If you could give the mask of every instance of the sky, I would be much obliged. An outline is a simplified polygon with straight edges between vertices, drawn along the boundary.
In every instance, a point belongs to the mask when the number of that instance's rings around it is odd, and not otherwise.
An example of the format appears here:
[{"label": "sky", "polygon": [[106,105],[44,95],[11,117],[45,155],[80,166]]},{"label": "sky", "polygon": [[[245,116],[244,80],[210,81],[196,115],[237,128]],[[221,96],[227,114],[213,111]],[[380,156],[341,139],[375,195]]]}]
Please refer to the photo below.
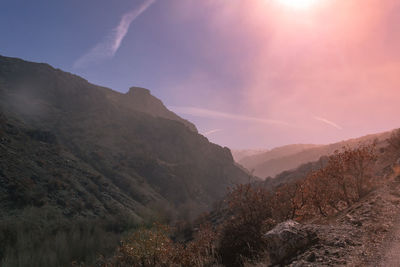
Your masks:
[{"label": "sky", "polygon": [[324,144],[384,131],[400,128],[400,1],[396,0],[164,0],[67,0],[63,1],[45,0],[0,0],[0,54],[37,62],[44,62],[81,76],[91,82],[125,93],[132,86],[146,87],[168,107],[181,116],[195,123],[201,133],[215,143],[232,148],[270,148],[293,143],[309,143]]}]

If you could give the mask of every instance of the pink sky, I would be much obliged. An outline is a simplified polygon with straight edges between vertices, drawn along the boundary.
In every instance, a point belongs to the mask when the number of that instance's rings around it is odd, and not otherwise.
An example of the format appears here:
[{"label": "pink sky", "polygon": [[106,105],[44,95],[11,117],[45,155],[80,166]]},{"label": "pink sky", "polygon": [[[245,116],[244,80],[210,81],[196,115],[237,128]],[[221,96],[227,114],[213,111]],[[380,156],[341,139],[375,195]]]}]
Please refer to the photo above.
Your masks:
[{"label": "pink sky", "polygon": [[[289,125],[251,122],[243,125],[243,121],[231,119],[233,125],[212,125],[219,130],[207,136],[212,141],[233,147],[268,147],[289,143],[327,143],[400,127],[400,60],[400,6],[397,0],[319,0],[316,5],[308,9],[294,9],[283,5],[276,1],[217,1],[205,0],[203,4],[209,5],[209,27],[215,32],[219,47],[204,46],[202,52],[208,55],[218,51],[226,53],[224,68],[239,75],[243,82],[239,98],[229,96],[229,88],[214,91],[215,97],[204,102],[203,109],[267,120],[282,121]],[[198,70],[181,88],[205,84],[208,77],[207,70]],[[192,1],[187,1],[175,15],[187,20],[196,4]],[[187,112],[181,115],[196,121],[197,114]],[[257,138],[252,142],[234,142],[240,136],[245,139]],[[184,99],[191,98],[183,91],[178,91]],[[203,132],[213,131],[210,127]]]}]

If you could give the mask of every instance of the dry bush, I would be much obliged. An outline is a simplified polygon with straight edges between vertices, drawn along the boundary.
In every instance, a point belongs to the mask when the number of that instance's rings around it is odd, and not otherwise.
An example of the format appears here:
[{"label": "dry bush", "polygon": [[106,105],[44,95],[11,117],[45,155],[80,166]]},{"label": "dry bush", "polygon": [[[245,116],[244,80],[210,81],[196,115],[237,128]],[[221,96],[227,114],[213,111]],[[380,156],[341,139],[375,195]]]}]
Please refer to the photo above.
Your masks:
[{"label": "dry bush", "polygon": [[329,179],[326,174],[324,169],[310,173],[304,181],[304,193],[306,201],[306,204],[304,205],[302,210],[305,218],[309,219],[317,215],[321,215],[325,217],[334,213],[338,210],[337,204],[341,200],[337,192],[335,184],[333,180]]},{"label": "dry bush", "polygon": [[172,242],[169,237],[169,228],[159,224],[155,224],[152,228],[141,227],[123,241],[117,250],[114,256],[111,260],[101,263],[102,266],[106,267],[111,266],[115,267],[130,266],[169,266],[171,262],[172,256],[174,249]]},{"label": "dry bush", "polygon": [[394,131],[393,132],[387,141],[389,145],[388,145],[387,149],[388,153],[388,156],[397,160],[400,158],[400,129],[398,129]]},{"label": "dry bush", "polygon": [[[299,196],[296,197],[301,201],[297,204],[302,207],[303,213],[311,217],[317,214],[324,216],[328,216],[334,214],[344,208],[358,201],[374,188],[374,182],[372,178],[373,167],[376,160],[375,145],[364,145],[353,149],[344,147],[342,152],[337,151],[329,157],[327,165],[319,170],[310,173],[302,183],[302,190],[298,191]],[[304,204],[304,198],[307,202]]]},{"label": "dry bush", "polygon": [[217,238],[217,234],[212,228],[210,224],[205,224],[207,225],[202,225],[195,235],[193,240],[185,244],[176,244],[174,256],[173,261],[177,266],[211,266],[217,263],[218,255],[217,257],[215,242]]},{"label": "dry bush", "polygon": [[347,179],[350,186],[354,192],[355,196],[354,201],[357,201],[371,191],[373,187],[373,166],[377,159],[375,152],[375,145],[371,145],[367,146],[361,146],[356,149],[345,149],[342,153],[344,160],[345,169],[347,174]]},{"label": "dry bush", "polygon": [[220,232],[220,236],[218,252],[223,264],[227,266],[243,266],[243,259],[255,259],[260,256],[265,247],[264,241],[262,237],[263,231],[269,230],[264,221],[270,221],[272,217],[272,207],[271,205],[273,197],[271,193],[266,189],[261,187],[255,187],[248,184],[246,185],[239,185],[232,189],[228,195],[227,200],[230,217],[225,222],[221,227]]},{"label": "dry bush", "polygon": [[[279,222],[291,219],[302,220],[332,215],[355,202],[365,195],[373,187],[372,174],[372,168],[376,159],[374,151],[374,144],[369,146],[361,146],[355,149],[345,148],[341,152],[337,151],[329,157],[327,165],[319,170],[311,172],[305,179],[279,186],[272,192],[266,188],[250,184],[238,185],[231,189],[226,197],[225,208],[222,213],[223,221],[218,227],[216,232],[210,225],[201,227],[195,233],[193,240],[181,243],[174,243],[170,238],[169,228],[161,225],[156,224],[152,229],[140,228],[134,233],[121,245],[113,259],[104,266],[212,266],[218,263],[228,266],[241,266],[262,259],[266,246],[263,234],[270,230]],[[187,229],[191,234],[192,226],[184,224],[177,224],[182,234],[175,239],[187,241],[184,233]],[[207,219],[213,222],[213,217],[208,215],[198,220],[203,221]]]},{"label": "dry bush", "polygon": [[295,182],[282,185],[277,188],[275,194],[273,201],[273,218],[278,221],[284,221],[290,219],[299,219],[303,216],[301,211],[306,204],[305,186],[302,180],[297,182]]},{"label": "dry bush", "polygon": [[141,227],[131,234],[123,241],[113,257],[107,260],[103,258],[99,258],[98,266],[107,267],[126,267],[131,266],[150,267],[159,266],[196,267],[211,266],[217,263],[217,259],[215,247],[216,234],[210,225],[203,226],[197,231],[193,240],[185,244],[173,242],[170,237],[170,227],[156,223],[151,228]]}]

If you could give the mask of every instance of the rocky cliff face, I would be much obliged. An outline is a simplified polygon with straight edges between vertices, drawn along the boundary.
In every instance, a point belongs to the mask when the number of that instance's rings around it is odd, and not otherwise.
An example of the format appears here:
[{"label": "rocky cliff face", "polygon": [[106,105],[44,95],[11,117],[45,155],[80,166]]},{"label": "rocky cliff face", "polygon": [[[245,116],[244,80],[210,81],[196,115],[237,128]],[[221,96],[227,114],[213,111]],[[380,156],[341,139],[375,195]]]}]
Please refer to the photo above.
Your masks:
[{"label": "rocky cliff face", "polygon": [[117,103],[125,105],[126,108],[145,113],[149,114],[155,117],[159,117],[177,121],[181,122],[191,130],[197,132],[196,126],[190,122],[180,117],[171,111],[166,108],[162,101],[152,95],[151,94],[150,90],[144,88],[138,87],[131,87],[128,92],[124,95],[118,94],[115,95],[115,100]]},{"label": "rocky cliff face", "polygon": [[[25,133],[12,142],[25,142],[29,144],[32,137],[40,147],[45,140],[57,140],[57,143],[47,145],[63,151],[60,161],[67,154],[93,177],[99,176],[102,184],[109,185],[94,190],[106,199],[115,194],[120,196],[120,205],[130,202],[138,205],[126,205],[130,211],[139,217],[147,212],[152,212],[157,205],[158,210],[171,209],[173,213],[179,213],[173,208],[185,209],[195,213],[205,209],[212,203],[224,195],[228,185],[247,181],[247,174],[235,165],[229,150],[211,143],[204,137],[197,133],[195,126],[167,109],[160,100],[152,96],[147,89],[134,87],[126,94],[121,94],[110,89],[94,85],[79,77],[53,68],[46,64],[32,63],[12,58],[0,57],[0,108],[4,117]],[[76,179],[75,174],[60,166],[64,181]],[[5,171],[6,179],[14,179],[17,184],[20,178],[16,173],[12,175]],[[17,158],[23,159],[30,157],[22,150],[16,150]],[[36,157],[45,162],[53,162],[45,153]],[[5,166],[12,164],[11,159],[4,156],[2,160]],[[46,189],[44,193],[48,199],[57,198]],[[20,161],[18,166],[22,172],[27,162]],[[81,185],[86,191],[91,182],[86,181]],[[9,192],[2,192],[2,198],[9,199]],[[4,148],[3,154],[12,151]],[[58,203],[52,199],[48,203]],[[94,209],[86,205],[84,209]],[[24,171],[28,176],[30,171]],[[25,131],[32,131],[30,135]]]}]

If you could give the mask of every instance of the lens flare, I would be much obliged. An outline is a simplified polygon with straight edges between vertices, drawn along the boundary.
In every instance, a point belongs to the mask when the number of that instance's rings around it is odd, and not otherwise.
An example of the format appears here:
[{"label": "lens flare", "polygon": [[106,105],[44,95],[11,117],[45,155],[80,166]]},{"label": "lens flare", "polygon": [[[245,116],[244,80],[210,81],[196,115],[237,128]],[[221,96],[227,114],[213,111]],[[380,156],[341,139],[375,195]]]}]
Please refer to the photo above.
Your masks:
[{"label": "lens flare", "polygon": [[301,9],[305,9],[309,8],[315,4],[318,0],[279,0],[281,3],[290,7]]}]

